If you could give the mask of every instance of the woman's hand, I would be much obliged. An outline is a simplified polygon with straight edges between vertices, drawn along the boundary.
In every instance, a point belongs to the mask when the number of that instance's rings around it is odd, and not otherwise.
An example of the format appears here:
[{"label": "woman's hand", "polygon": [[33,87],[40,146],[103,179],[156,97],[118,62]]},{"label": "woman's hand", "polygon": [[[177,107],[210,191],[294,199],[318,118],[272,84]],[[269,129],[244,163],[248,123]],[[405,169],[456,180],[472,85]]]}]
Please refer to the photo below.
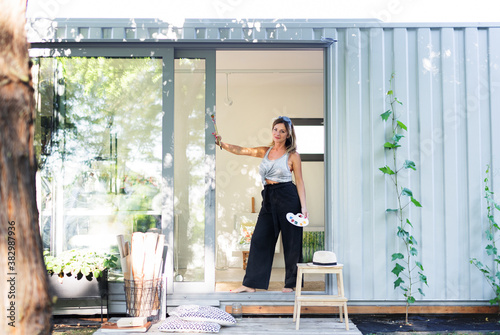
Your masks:
[{"label": "woman's hand", "polygon": [[297,191],[300,200],[301,208],[301,212],[306,219],[309,216],[306,203],[306,196],[304,182],[302,176],[302,169],[300,155],[296,152],[291,155],[289,159],[291,160],[292,166],[292,170],[294,174]]},{"label": "woman's hand", "polygon": [[220,147],[221,147],[222,150],[222,137],[220,135],[216,134],[214,134],[215,138],[215,144]]}]

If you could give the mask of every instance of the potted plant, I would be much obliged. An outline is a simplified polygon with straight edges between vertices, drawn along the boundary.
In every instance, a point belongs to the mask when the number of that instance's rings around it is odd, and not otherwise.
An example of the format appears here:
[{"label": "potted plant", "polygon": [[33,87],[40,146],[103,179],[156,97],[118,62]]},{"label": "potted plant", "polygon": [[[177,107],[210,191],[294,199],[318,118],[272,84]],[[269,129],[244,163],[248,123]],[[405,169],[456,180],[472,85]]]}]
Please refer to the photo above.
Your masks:
[{"label": "potted plant", "polygon": [[117,256],[106,254],[101,254],[93,251],[72,249],[55,256],[50,255],[49,251],[44,251],[44,259],[47,271],[49,275],[49,287],[54,295],[59,298],[69,298],[104,297],[107,293],[107,270],[116,267]]}]

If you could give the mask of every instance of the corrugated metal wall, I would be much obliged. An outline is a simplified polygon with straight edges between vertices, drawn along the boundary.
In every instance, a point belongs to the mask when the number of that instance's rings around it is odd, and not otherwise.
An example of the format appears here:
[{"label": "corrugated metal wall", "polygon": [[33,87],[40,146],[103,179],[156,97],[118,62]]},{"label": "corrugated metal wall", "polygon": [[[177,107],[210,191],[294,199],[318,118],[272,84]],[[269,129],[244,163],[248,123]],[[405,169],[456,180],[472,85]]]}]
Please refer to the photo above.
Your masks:
[{"label": "corrugated metal wall", "polygon": [[410,129],[398,152],[401,160],[410,159],[416,163],[417,169],[402,177],[402,185],[410,188],[423,206],[420,210],[411,206],[409,216],[414,226],[413,234],[418,242],[419,258],[425,269],[429,286],[422,288],[426,297],[415,296],[419,302],[434,304],[453,304],[486,303],[494,295],[480,272],[468,262],[474,256],[490,266],[494,265],[484,250],[487,241],[484,233],[487,223],[483,181],[487,164],[491,165],[490,186],[500,195],[500,93],[500,29],[498,24],[425,25],[321,20],[187,20],[181,28],[153,20],[76,20],[70,21],[60,20],[45,29],[42,23],[35,20],[30,31],[31,41],[43,45],[46,41],[87,40],[99,43],[111,39],[133,41],[185,41],[215,48],[229,45],[223,43],[242,42],[236,47],[281,47],[290,41],[289,47],[319,47],[315,44],[324,37],[337,39],[326,52],[326,99],[330,104],[326,112],[328,145],[326,154],[327,170],[327,219],[326,246],[334,248],[345,267],[346,294],[351,302],[390,304],[403,299],[399,290],[394,290],[391,255],[401,247],[396,236],[396,220],[384,211],[395,206],[395,193],[390,183],[379,170],[391,158],[383,146],[389,133],[380,117],[387,108],[385,92],[389,89],[389,78],[395,73],[395,95],[405,104],[398,109],[399,117]]},{"label": "corrugated metal wall", "polygon": [[405,28],[336,28],[333,34],[338,41],[331,52],[332,84],[327,93],[331,94],[332,108],[330,116],[332,165],[330,169],[332,182],[331,197],[334,249],[345,266],[345,285],[349,300],[382,301],[403,299],[400,289],[394,291],[391,255],[402,248],[396,235],[397,223],[393,214],[386,214],[385,209],[396,207],[395,192],[392,183],[378,170],[392,159],[391,152],[383,147],[389,132],[380,116],[388,107],[385,93],[389,90],[389,78],[395,73],[394,94],[405,104],[398,108],[399,117],[408,127],[408,133],[397,153],[401,160],[410,159],[416,163],[417,169],[400,177],[401,185],[410,188],[423,207],[419,209],[410,206],[409,217],[414,227],[412,233],[418,241],[419,258],[428,278],[428,287],[422,287],[426,297],[414,296],[420,301],[455,303],[490,299],[494,294],[480,272],[469,263],[469,258],[476,257],[492,267],[493,263],[485,253],[487,220],[483,181],[487,164],[491,164],[493,189],[500,193],[500,158],[498,145],[500,141],[500,99],[498,91],[500,84],[500,30],[496,28]]}]

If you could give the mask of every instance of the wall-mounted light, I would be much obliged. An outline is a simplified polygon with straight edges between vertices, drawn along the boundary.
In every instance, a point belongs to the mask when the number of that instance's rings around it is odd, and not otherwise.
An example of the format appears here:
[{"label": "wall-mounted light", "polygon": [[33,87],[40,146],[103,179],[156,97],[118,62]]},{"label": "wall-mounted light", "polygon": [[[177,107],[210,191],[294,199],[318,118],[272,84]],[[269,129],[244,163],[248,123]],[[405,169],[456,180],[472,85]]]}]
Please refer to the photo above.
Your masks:
[{"label": "wall-mounted light", "polygon": [[224,102],[226,106],[231,106],[233,104],[233,100],[229,97],[229,73],[226,73],[226,97]]}]

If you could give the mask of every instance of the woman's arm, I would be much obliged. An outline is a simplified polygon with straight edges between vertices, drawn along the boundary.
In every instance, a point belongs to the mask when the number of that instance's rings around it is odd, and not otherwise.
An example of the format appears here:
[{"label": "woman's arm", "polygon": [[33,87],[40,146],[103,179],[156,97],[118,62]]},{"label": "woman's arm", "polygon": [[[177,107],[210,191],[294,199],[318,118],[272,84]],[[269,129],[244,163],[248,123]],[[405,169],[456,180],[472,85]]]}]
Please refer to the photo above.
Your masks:
[{"label": "woman's arm", "polygon": [[223,149],[233,154],[240,155],[244,155],[263,158],[269,147],[243,147],[236,145],[226,143],[221,141],[221,138],[217,138],[216,144],[218,145]]},{"label": "woman's arm", "polygon": [[307,219],[308,213],[306,201],[306,196],[305,187],[302,175],[301,161],[299,153],[295,153],[291,154],[290,158],[292,165],[292,170],[294,174],[296,186],[300,201],[301,205],[301,212]]}]

